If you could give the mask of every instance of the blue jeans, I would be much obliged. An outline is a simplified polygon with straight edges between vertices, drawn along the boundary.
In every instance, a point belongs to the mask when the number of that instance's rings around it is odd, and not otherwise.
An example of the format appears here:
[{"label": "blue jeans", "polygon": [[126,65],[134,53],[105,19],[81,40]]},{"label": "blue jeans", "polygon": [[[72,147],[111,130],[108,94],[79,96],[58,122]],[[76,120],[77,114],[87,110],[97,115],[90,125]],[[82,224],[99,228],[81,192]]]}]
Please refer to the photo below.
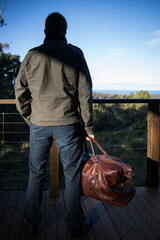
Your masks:
[{"label": "blue jeans", "polygon": [[38,126],[34,124],[31,124],[30,129],[30,145],[29,168],[29,176],[27,194],[25,208],[25,217],[28,225],[34,226],[38,224],[41,219],[41,211],[40,211],[42,199],[42,185],[44,178],[48,157],[52,143],[53,138],[55,138],[60,155],[60,158],[62,162],[65,179],[65,200],[66,212],[65,217],[66,231],[72,234],[76,233],[82,226],[84,222],[84,215],[83,210],[81,204],[81,195],[82,191],[81,184],[82,154],[83,150],[83,132],[81,127],[79,123],[65,126],[54,126],[50,127],[46,126]]}]

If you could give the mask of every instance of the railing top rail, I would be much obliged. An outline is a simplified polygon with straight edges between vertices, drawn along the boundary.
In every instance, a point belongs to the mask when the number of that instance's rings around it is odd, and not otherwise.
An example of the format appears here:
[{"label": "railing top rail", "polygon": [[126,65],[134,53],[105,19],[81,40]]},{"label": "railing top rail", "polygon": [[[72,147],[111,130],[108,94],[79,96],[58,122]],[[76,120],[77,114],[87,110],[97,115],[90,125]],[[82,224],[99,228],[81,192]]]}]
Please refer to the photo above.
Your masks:
[{"label": "railing top rail", "polygon": [[[93,99],[93,103],[152,103],[157,102],[155,103],[160,103],[160,99]],[[0,99],[0,104],[15,104],[16,102],[16,100],[14,99]]]},{"label": "railing top rail", "polygon": [[0,99],[0,104],[16,104],[16,100],[14,99]]},{"label": "railing top rail", "polygon": [[160,103],[160,99],[93,99],[93,103]]}]

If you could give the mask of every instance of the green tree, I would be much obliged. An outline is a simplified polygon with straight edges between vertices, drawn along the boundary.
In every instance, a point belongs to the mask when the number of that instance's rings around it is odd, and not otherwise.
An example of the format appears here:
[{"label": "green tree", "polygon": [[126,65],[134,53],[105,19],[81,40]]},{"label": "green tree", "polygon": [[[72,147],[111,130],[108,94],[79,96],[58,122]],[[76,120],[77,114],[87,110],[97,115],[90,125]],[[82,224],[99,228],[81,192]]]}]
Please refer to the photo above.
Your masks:
[{"label": "green tree", "polygon": [[0,90],[1,88],[0,94],[0,98],[3,99],[7,99],[7,98],[11,99],[15,97],[14,94],[14,87],[16,76],[17,76],[20,65],[20,56],[16,55],[13,55],[9,52],[6,53],[5,50],[9,48],[9,45],[5,43],[5,44],[0,43]]},{"label": "green tree", "polygon": [[3,0],[5,1],[2,1],[2,7],[0,7],[0,25],[1,27],[5,25],[6,25],[5,21],[3,17],[4,12],[6,8],[6,6],[7,0]]},{"label": "green tree", "polygon": [[[148,93],[150,92],[146,91],[141,90],[141,91],[135,93],[137,94],[129,93],[131,94],[127,97],[130,99],[150,99],[153,97]],[[139,108],[144,106],[146,104],[141,103],[141,104],[134,103],[129,105],[131,109],[132,106],[134,109],[139,109]]]},{"label": "green tree", "polygon": [[[18,55],[13,55],[9,52],[7,52],[5,51],[9,49],[9,45],[6,43],[0,43],[0,97],[1,99],[14,98],[14,87],[15,81],[20,65],[20,56]],[[2,27],[7,24],[5,22],[5,21],[3,17],[4,12],[6,8],[6,6],[7,0],[3,0],[5,1],[1,1],[2,6],[0,6],[0,27]]]},{"label": "green tree", "polygon": [[148,93],[150,92],[146,91],[140,90],[142,91],[136,92],[136,94],[130,93],[130,96],[129,94],[128,98],[133,99],[133,98],[140,99],[148,99],[149,97],[149,99],[153,97]]}]

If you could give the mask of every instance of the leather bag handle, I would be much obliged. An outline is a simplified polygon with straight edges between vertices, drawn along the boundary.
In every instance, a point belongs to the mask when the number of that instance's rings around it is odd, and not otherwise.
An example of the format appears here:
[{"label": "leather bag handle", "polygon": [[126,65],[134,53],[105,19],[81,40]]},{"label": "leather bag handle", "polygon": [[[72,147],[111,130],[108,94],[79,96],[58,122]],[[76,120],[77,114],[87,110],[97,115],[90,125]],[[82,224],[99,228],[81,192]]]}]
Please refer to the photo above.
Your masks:
[{"label": "leather bag handle", "polygon": [[95,160],[96,158],[96,157],[94,149],[92,141],[93,142],[94,142],[102,152],[104,155],[108,156],[108,155],[102,148],[95,139],[90,136],[88,136],[91,146],[93,155]]}]

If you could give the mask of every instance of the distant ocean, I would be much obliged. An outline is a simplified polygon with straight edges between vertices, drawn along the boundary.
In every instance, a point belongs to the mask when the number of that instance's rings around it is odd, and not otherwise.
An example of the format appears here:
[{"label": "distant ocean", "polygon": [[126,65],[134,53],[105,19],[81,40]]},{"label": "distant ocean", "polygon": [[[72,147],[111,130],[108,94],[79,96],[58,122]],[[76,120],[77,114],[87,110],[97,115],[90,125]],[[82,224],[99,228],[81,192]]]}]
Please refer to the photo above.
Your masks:
[{"label": "distant ocean", "polygon": [[[93,89],[93,92],[101,93],[116,94],[129,95],[131,93],[136,94],[134,93],[141,91],[139,90],[99,90]],[[153,95],[160,94],[160,90],[158,91],[154,91],[156,90],[152,91],[154,90],[145,90],[148,91],[150,95]]]}]

